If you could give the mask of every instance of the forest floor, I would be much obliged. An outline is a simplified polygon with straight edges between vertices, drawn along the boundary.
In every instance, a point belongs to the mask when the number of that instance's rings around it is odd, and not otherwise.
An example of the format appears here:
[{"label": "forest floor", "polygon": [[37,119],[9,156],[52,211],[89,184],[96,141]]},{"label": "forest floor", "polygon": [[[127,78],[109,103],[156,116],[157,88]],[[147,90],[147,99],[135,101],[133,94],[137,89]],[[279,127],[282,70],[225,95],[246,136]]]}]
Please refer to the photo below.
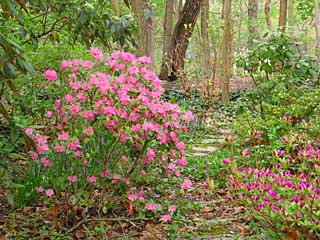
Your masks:
[{"label": "forest floor", "polygon": [[[68,216],[69,222],[65,221],[69,211],[58,201],[50,206],[44,203],[43,199],[39,199],[35,205],[14,210],[10,209],[5,196],[8,189],[0,185],[0,226],[0,240],[19,239],[190,239],[194,240],[201,239],[243,239],[253,234],[248,224],[250,218],[244,214],[243,207],[229,200],[228,194],[224,188],[218,187],[205,187],[208,177],[195,178],[191,173],[190,177],[193,181],[193,186],[191,190],[184,193],[183,198],[191,203],[176,222],[166,223],[152,219],[142,220],[137,217],[130,218],[127,214],[127,206],[124,202],[122,212],[100,218],[94,214],[95,210],[87,208],[85,212],[73,208],[73,216]],[[206,161],[208,171],[210,171],[210,166],[216,164],[207,160],[207,159],[221,149],[225,134],[229,133],[232,117],[221,114],[217,116],[209,115],[206,128],[211,129],[210,134],[189,146],[188,155],[192,157],[192,163],[196,168],[199,161]],[[250,79],[246,78],[236,78],[232,83],[231,90],[245,88],[251,84]],[[174,190],[169,192],[163,197],[175,201],[176,195]],[[175,89],[175,82],[170,82],[164,87]],[[225,173],[218,173],[217,179],[225,177]],[[83,216],[91,212],[90,219],[87,219]],[[209,122],[214,118],[215,122]],[[209,173],[204,174],[210,177]],[[219,125],[214,124],[219,121]]]}]

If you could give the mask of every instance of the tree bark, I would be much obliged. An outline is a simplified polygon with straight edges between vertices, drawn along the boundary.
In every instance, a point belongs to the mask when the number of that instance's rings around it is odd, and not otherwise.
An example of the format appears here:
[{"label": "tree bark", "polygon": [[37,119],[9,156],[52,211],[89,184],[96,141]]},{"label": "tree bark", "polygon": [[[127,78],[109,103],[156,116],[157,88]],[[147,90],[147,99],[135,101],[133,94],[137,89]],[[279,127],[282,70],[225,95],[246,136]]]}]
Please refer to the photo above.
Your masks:
[{"label": "tree bark", "polygon": [[222,99],[225,104],[230,104],[229,90],[229,86],[231,74],[231,53],[232,39],[231,26],[232,22],[231,15],[231,4],[232,0],[225,0],[224,7],[224,28],[222,44],[222,56],[223,66],[222,87]]},{"label": "tree bark", "polygon": [[[145,1],[139,0],[132,0],[131,5],[133,10],[136,15],[138,23],[139,28],[138,35],[138,41],[137,56],[144,56],[144,55],[148,56],[152,58],[153,61],[154,57],[154,21],[153,10],[149,5],[149,0]],[[148,18],[146,19],[145,15],[145,11],[149,11]]]},{"label": "tree bark", "polygon": [[225,0],[221,0],[222,5],[220,6],[222,6],[221,11],[221,19],[224,19],[224,12],[225,4]]},{"label": "tree bark", "polygon": [[[180,15],[177,23],[174,29],[169,52],[168,58],[164,64],[169,66],[172,70],[172,74],[180,76],[183,75],[184,63],[186,52],[188,46],[189,40],[192,35],[193,31],[201,6],[202,0],[187,0]],[[159,78],[163,80],[168,80],[169,73],[167,68],[163,68],[160,74]]]},{"label": "tree bark", "polygon": [[264,12],[265,10],[266,19],[266,23],[269,30],[270,31],[272,30],[272,26],[270,12],[270,4],[271,0],[266,0],[265,3]]},{"label": "tree bark", "polygon": [[315,17],[314,27],[315,27],[316,32],[317,52],[317,58],[319,64],[320,61],[320,37],[319,20],[319,13],[318,0],[314,0]]},{"label": "tree bark", "polygon": [[[163,48],[162,61],[161,72],[171,72],[171,70],[170,65],[166,64],[170,47],[172,37],[173,23],[173,16],[174,12],[173,11],[174,5],[174,1],[172,0],[167,0],[166,3],[166,8],[164,24],[163,43]],[[164,78],[164,76],[160,76],[160,78]]]},{"label": "tree bark", "polygon": [[278,25],[279,29],[281,32],[285,32],[286,30],[287,13],[287,0],[280,0],[280,4],[279,17],[279,23]]},{"label": "tree bark", "polygon": [[256,0],[248,0],[248,29],[249,33],[248,40],[248,46],[251,46],[253,43],[253,38],[254,40],[257,36],[257,28],[258,10],[258,1]]},{"label": "tree bark", "polygon": [[209,48],[210,50],[209,39],[208,29],[209,13],[209,9],[210,5],[209,4],[209,0],[203,0],[203,2],[201,8],[201,53],[202,67],[207,78],[210,74],[210,67],[209,69],[210,63],[210,53]]}]

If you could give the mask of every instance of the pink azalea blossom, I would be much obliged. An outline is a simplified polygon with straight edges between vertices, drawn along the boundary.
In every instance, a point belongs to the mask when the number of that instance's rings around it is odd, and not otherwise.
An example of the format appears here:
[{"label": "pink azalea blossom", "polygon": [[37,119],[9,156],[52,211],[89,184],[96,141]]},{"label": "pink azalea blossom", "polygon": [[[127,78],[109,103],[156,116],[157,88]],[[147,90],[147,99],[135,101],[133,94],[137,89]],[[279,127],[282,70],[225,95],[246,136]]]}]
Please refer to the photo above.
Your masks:
[{"label": "pink azalea blossom", "polygon": [[97,179],[95,176],[88,176],[87,178],[87,182],[90,183],[96,183]]},{"label": "pink azalea blossom", "polygon": [[181,186],[181,189],[189,189],[192,185],[192,183],[190,179],[189,178],[185,178],[184,181]]},{"label": "pink azalea blossom", "polygon": [[182,158],[177,161],[177,165],[184,167],[187,165],[187,160],[185,156],[182,157]]},{"label": "pink azalea blossom", "polygon": [[42,185],[41,187],[40,185],[37,189],[38,194],[39,193],[42,193],[43,191]]},{"label": "pink azalea blossom", "polygon": [[175,212],[176,210],[176,205],[171,205],[168,207],[168,211],[171,212]]},{"label": "pink azalea blossom", "polygon": [[51,189],[47,189],[45,192],[46,196],[51,197],[53,194],[54,196],[54,190],[50,188]]},{"label": "pink azalea blossom", "polygon": [[46,116],[49,118],[51,118],[53,113],[51,112],[53,111],[47,111]]},{"label": "pink azalea blossom", "polygon": [[51,70],[49,69],[45,71],[44,74],[45,79],[53,82],[57,80],[58,76],[57,78],[57,72],[55,70]]},{"label": "pink azalea blossom", "polygon": [[146,204],[145,208],[149,211],[152,211],[156,210],[156,204],[152,203],[146,203]]},{"label": "pink azalea blossom", "polygon": [[162,216],[162,220],[163,222],[167,222],[171,220],[171,216],[168,214],[166,214]]},{"label": "pink azalea blossom", "polygon": [[63,131],[62,131],[60,135],[58,136],[58,140],[63,141],[69,140],[70,137],[68,133]]},{"label": "pink azalea blossom", "polygon": [[44,167],[50,167],[51,165],[51,164],[50,160],[49,160],[44,157],[41,158],[41,163],[42,163]]},{"label": "pink azalea blossom", "polygon": [[240,152],[241,157],[242,156],[246,156],[250,155],[250,151],[248,149],[244,149],[246,150]]},{"label": "pink azalea blossom", "polygon": [[69,175],[68,180],[73,183],[77,182],[77,176],[70,176]]},{"label": "pink azalea blossom", "polygon": [[32,135],[33,133],[33,129],[31,128],[27,128],[26,127],[25,132],[27,135]]}]

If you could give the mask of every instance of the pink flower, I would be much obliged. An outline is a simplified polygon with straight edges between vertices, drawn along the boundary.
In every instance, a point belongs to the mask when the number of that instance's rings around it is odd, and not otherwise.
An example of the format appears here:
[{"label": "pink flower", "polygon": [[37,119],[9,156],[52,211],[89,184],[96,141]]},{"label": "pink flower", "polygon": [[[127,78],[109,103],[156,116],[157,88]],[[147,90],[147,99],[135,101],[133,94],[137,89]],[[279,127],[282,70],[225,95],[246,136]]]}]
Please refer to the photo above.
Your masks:
[{"label": "pink flower", "polygon": [[260,134],[264,133],[260,130],[256,130],[258,131],[251,131],[251,136],[258,137],[262,135]]},{"label": "pink flower", "polygon": [[162,220],[163,222],[167,222],[171,220],[171,216],[168,214],[166,214],[162,216]]},{"label": "pink flower", "polygon": [[65,98],[66,101],[70,104],[74,104],[76,101],[76,99],[72,96],[70,94],[66,94],[64,98]]},{"label": "pink flower", "polygon": [[128,162],[128,158],[125,156],[123,156],[121,157],[122,161],[123,161],[127,163]]},{"label": "pink flower", "polygon": [[178,142],[177,144],[176,142],[176,148],[180,151],[178,152],[183,152],[185,150],[185,146],[184,142]]},{"label": "pink flower", "polygon": [[47,117],[50,118],[51,118],[53,113],[51,112],[53,111],[48,111],[46,114]]},{"label": "pink flower", "polygon": [[49,160],[44,157],[41,158],[41,163],[42,163],[44,167],[50,167],[51,165],[51,164],[50,160]]},{"label": "pink flower", "polygon": [[184,167],[187,165],[187,160],[185,156],[184,156],[179,160],[177,161],[177,165]]},{"label": "pink flower", "polygon": [[283,150],[274,150],[276,149],[272,150],[273,155],[276,157],[282,157],[285,153],[285,151]]},{"label": "pink flower", "polygon": [[146,171],[142,169],[140,172],[141,177],[143,177],[147,175]]},{"label": "pink flower", "polygon": [[79,105],[71,105],[70,110],[70,114],[73,116],[77,115],[77,112],[78,114],[81,110],[81,106]]},{"label": "pink flower", "polygon": [[42,193],[43,191],[42,185],[41,187],[40,185],[37,189],[38,194],[39,193]]},{"label": "pink flower", "polygon": [[121,178],[121,175],[117,174],[114,174],[112,182],[114,184],[118,182]]},{"label": "pink flower", "polygon": [[246,156],[250,155],[250,153],[248,149],[244,149],[246,150],[240,152],[241,157],[242,156]]},{"label": "pink flower", "polygon": [[73,183],[77,182],[77,176],[70,176],[69,175],[68,180]]},{"label": "pink flower", "polygon": [[33,129],[31,128],[27,128],[26,130],[25,128],[25,132],[28,136],[29,135],[33,134]]},{"label": "pink flower", "polygon": [[108,169],[106,169],[102,171],[101,176],[101,177],[106,178],[110,175],[110,170]]},{"label": "pink flower", "polygon": [[64,60],[63,62],[62,60],[61,66],[60,66],[63,71],[64,71],[68,68],[72,66],[72,63],[73,62],[69,61]]},{"label": "pink flower", "polygon": [[51,196],[54,194],[54,190],[50,188],[51,189],[47,189],[45,192],[46,196],[50,197]]},{"label": "pink flower", "polygon": [[180,177],[181,176],[181,172],[179,170],[175,170],[175,173],[176,177]]},{"label": "pink flower", "polygon": [[96,179],[97,180],[95,176],[88,176],[87,178],[87,182],[90,183],[96,183]]},{"label": "pink flower", "polygon": [[192,185],[192,183],[190,179],[189,178],[185,178],[184,181],[181,186],[181,189],[187,189],[191,187]]},{"label": "pink flower", "polygon": [[230,160],[232,159],[228,158],[223,160],[223,164],[227,165],[232,161]]},{"label": "pink flower", "polygon": [[146,204],[145,208],[149,211],[152,211],[156,210],[156,204],[152,203],[146,203]]},{"label": "pink flower", "polygon": [[38,158],[38,154],[36,152],[32,152],[31,154],[31,158],[34,160]]},{"label": "pink flower", "polygon": [[57,74],[55,70],[51,70],[49,69],[45,71],[44,74],[45,79],[46,79],[53,82],[57,80]]},{"label": "pink flower", "polygon": [[56,152],[65,152],[66,148],[65,146],[61,145],[56,145],[55,148]]},{"label": "pink flower", "polygon": [[176,205],[171,205],[168,207],[168,211],[171,212],[175,212],[176,210]]},{"label": "pink flower", "polygon": [[58,136],[58,140],[64,141],[69,140],[69,134],[66,132],[62,131],[62,133]]}]

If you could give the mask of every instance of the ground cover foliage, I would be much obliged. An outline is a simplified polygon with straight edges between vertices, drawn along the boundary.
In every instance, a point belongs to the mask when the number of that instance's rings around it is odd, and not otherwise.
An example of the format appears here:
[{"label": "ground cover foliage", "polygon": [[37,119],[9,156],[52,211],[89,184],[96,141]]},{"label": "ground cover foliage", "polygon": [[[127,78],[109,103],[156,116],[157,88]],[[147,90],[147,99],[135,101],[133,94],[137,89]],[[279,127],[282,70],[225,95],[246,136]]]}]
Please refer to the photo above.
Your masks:
[{"label": "ground cover foliage", "polygon": [[[6,239],[222,239],[319,239],[320,153],[320,105],[319,66],[313,57],[300,54],[297,43],[284,33],[269,33],[260,41],[253,45],[247,54],[239,56],[237,63],[253,81],[252,88],[233,93],[231,106],[223,105],[218,97],[207,100],[198,90],[187,95],[174,90],[165,92],[151,67],[151,60],[146,57],[136,57],[131,53],[120,51],[105,53],[99,48],[93,47],[90,51],[74,42],[74,49],[64,45],[39,45],[37,53],[26,52],[23,58],[14,59],[14,67],[6,67],[6,76],[18,72],[34,72],[26,62],[32,63],[35,70],[33,77],[21,75],[13,83],[1,81],[0,181],[1,187],[1,206],[0,236]],[[77,36],[88,34],[91,16],[96,14],[90,5],[83,5],[78,15],[85,27]],[[199,156],[192,150],[193,146],[205,139],[211,142],[203,147],[214,146],[215,151]],[[132,41],[130,35],[126,38],[113,31],[114,36],[107,45],[119,41]],[[71,41],[52,34],[50,41]],[[119,23],[123,27],[131,27],[124,16]],[[77,30],[78,21],[70,19],[70,26]],[[0,40],[11,46],[12,42],[0,34]],[[99,31],[92,37],[99,39]],[[54,18],[54,12],[48,18]],[[28,41],[35,41],[32,36]]]}]

